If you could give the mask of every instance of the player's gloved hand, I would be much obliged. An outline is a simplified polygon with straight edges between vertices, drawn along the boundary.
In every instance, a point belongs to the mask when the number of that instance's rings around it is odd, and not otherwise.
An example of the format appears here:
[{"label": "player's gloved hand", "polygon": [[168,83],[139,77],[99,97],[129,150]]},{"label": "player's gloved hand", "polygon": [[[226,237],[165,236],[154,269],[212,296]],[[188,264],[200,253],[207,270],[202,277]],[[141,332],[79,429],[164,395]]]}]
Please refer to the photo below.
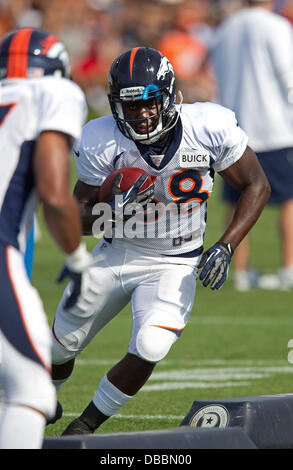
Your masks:
[{"label": "player's gloved hand", "polygon": [[220,289],[227,278],[229,269],[229,265],[234,251],[230,243],[226,244],[226,243],[221,242],[217,243],[210,248],[203,254],[200,262],[198,268],[202,270],[199,277],[200,280],[203,281],[203,284],[206,288],[209,284],[212,290],[216,289]]},{"label": "player's gloved hand", "polygon": [[72,254],[66,256],[65,265],[57,278],[57,282],[61,282],[65,279],[68,278],[72,280],[72,288],[70,294],[65,302],[64,307],[67,310],[75,306],[79,298],[88,288],[92,280],[89,271],[90,267],[102,261],[105,257],[104,255],[100,255],[93,257],[87,250],[83,242],[79,246]]},{"label": "player's gloved hand", "polygon": [[[151,185],[143,191],[139,193],[138,192],[145,182],[147,178],[147,174],[142,174],[137,180],[127,191],[123,192],[121,191],[120,186],[122,178],[122,174],[118,173],[115,178],[113,182],[111,193],[109,199],[109,204],[111,207],[115,217],[115,219],[123,217],[125,221],[125,216],[123,216],[123,212],[128,204],[128,209],[133,210],[143,207],[153,200],[154,194],[154,184]],[[119,196],[116,201],[115,200],[115,196]]]}]

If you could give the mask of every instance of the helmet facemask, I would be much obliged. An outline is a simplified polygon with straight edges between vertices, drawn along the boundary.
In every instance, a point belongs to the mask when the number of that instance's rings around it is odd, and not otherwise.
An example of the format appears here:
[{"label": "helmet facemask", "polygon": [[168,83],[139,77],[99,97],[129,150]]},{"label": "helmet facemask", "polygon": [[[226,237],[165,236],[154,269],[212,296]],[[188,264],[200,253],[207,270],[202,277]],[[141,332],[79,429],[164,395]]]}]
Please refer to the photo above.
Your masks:
[{"label": "helmet facemask", "polygon": [[[109,92],[108,97],[113,116],[119,129],[125,137],[143,144],[152,144],[161,138],[174,124],[176,114],[175,105],[175,77],[173,67],[166,57],[156,49],[145,47],[137,47],[125,52],[115,59],[111,67],[109,77]],[[135,104],[138,100],[137,107],[135,111]],[[146,113],[142,108],[146,107]]]},{"label": "helmet facemask", "polygon": [[[121,132],[127,137],[135,141],[138,141],[143,144],[148,144],[156,142],[166,130],[167,125],[171,122],[175,114],[175,107],[172,101],[172,89],[171,93],[165,89],[159,89],[157,85],[152,85],[125,88],[120,90],[120,95],[109,95],[109,99],[113,115]],[[132,119],[126,118],[124,113],[123,104],[138,101],[148,101],[151,100],[155,100],[156,109],[156,113],[146,118]],[[139,124],[145,122],[146,132],[142,133],[137,132],[135,129]],[[154,129],[150,130],[151,125],[150,121],[158,121]]]}]

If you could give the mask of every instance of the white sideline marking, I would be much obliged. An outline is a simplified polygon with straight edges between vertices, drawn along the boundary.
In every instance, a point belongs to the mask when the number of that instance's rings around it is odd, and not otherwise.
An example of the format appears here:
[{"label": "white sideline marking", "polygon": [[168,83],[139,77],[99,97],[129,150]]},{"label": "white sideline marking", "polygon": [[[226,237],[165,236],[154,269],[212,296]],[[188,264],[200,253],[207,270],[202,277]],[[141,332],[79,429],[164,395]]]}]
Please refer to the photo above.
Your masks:
[{"label": "white sideline marking", "polygon": [[[169,371],[154,372],[150,378],[148,383],[140,390],[146,392],[168,390],[185,389],[189,388],[196,389],[205,389],[229,387],[237,387],[250,385],[251,381],[247,381],[247,379],[261,379],[270,377],[274,373],[293,373],[293,367],[289,366],[279,367],[261,367],[238,367],[194,369],[173,370]],[[150,381],[162,381],[164,382],[157,384],[149,384]]]},{"label": "white sideline marking", "polygon": [[289,325],[293,326],[293,317],[285,317],[281,318],[277,317],[255,317],[249,316],[245,317],[229,316],[198,316],[189,317],[188,324],[193,324],[216,325],[222,325],[226,324],[231,325],[257,326],[259,325],[264,326],[285,325]]},{"label": "white sideline marking", "polygon": [[253,378],[254,379],[269,377],[273,373],[293,373],[293,366],[285,366],[283,367],[239,367],[215,368],[172,370],[170,371],[154,372],[148,380],[184,380],[189,379],[210,381],[215,379],[222,380],[237,380]]},{"label": "white sideline marking", "polygon": [[92,366],[109,365],[114,365],[117,361],[118,363],[118,359],[107,359],[103,360],[99,359],[76,359],[76,364],[80,366],[87,366],[94,365]]},{"label": "white sideline marking", "polygon": [[163,383],[152,385],[146,385],[139,391],[142,392],[158,391],[165,390],[175,390],[192,388],[193,389],[206,389],[213,388],[234,387],[245,386],[249,385],[249,382],[216,382],[212,383],[212,382],[207,383],[203,382],[163,382]]},{"label": "white sideline marking", "polygon": [[[178,365],[182,364],[187,365],[199,365],[197,366],[206,365],[224,365],[233,365],[245,366],[253,365],[251,366],[274,365],[283,365],[288,363],[284,360],[258,360],[250,359],[252,360],[230,359],[206,359],[184,360],[175,360],[163,359],[156,367],[158,368],[167,365]],[[80,366],[92,366],[113,365],[122,359],[121,358],[105,359],[81,359],[76,359],[76,364]],[[293,364],[292,367],[293,370]]]},{"label": "white sideline marking", "polygon": [[[232,387],[249,386],[253,380],[265,379],[270,377],[274,374],[293,374],[293,366],[285,362],[285,360],[274,361],[232,360],[205,360],[185,361],[181,360],[175,361],[163,360],[157,367],[156,371],[152,374],[147,383],[141,390],[141,392],[149,392],[170,390],[191,389],[212,389],[228,387]],[[78,359],[79,364],[84,366],[93,365],[100,365],[105,361],[95,360],[82,360]],[[179,366],[184,363],[185,368],[166,370],[162,370],[164,366],[169,366],[174,367]],[[186,368],[187,364],[194,367]],[[112,359],[111,364],[116,362]]]},{"label": "white sideline marking", "polygon": [[[186,416],[182,415],[130,415],[116,414],[111,417],[111,421],[113,418],[122,419],[134,419],[153,420],[164,419],[173,420],[177,420],[182,419]],[[81,414],[76,413],[72,413],[68,412],[70,413],[63,413],[63,416],[68,417],[76,417],[80,415]]]}]

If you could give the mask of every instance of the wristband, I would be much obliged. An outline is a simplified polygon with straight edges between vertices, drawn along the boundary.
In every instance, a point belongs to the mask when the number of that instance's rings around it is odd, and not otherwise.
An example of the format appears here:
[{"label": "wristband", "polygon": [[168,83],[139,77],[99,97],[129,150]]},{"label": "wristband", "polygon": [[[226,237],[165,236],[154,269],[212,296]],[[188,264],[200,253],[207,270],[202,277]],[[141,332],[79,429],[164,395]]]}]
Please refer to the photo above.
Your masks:
[{"label": "wristband", "polygon": [[76,250],[75,250],[70,254],[66,256],[66,260],[65,264],[71,271],[75,272],[79,272],[83,271],[87,266],[88,268],[90,256],[84,243],[82,241],[77,248]]}]

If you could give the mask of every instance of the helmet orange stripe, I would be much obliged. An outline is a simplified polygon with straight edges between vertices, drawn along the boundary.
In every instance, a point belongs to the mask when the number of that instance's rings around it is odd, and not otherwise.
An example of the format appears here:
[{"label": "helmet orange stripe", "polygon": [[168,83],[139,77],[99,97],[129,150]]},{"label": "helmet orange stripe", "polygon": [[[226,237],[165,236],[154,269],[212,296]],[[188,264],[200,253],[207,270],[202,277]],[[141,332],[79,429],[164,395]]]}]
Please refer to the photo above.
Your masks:
[{"label": "helmet orange stripe", "polygon": [[135,56],[139,48],[140,47],[135,47],[137,48],[133,48],[131,52],[130,59],[130,75],[132,81],[133,65]]},{"label": "helmet orange stripe", "polygon": [[30,40],[32,32],[32,28],[25,28],[21,30],[12,38],[8,53],[7,78],[26,78],[27,74],[28,51],[29,45]]}]

